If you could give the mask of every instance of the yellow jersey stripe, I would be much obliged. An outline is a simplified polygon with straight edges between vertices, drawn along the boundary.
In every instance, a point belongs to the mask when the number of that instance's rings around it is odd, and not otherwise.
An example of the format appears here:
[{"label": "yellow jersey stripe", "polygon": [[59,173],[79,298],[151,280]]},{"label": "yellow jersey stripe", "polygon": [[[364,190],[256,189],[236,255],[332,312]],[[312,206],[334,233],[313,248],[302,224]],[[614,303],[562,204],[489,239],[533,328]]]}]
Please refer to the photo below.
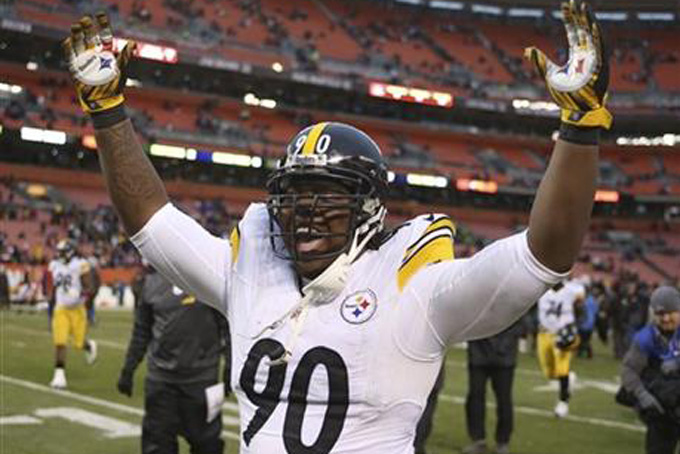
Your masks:
[{"label": "yellow jersey stripe", "polygon": [[449,217],[445,216],[431,223],[428,227],[419,238],[419,239],[409,246],[405,252],[404,259],[418,246],[422,238],[428,234],[435,231],[439,229],[450,229],[452,236],[455,236],[456,230],[455,225]]},{"label": "yellow jersey stripe", "polygon": [[302,150],[302,155],[313,155],[316,147],[317,142],[323,131],[328,124],[327,122],[322,122],[315,125],[311,130]]},{"label": "yellow jersey stripe", "polygon": [[436,237],[426,243],[405,262],[402,264],[397,273],[397,282],[399,291],[402,291],[413,276],[427,265],[447,260],[453,260],[454,256],[453,251],[453,242],[450,236],[446,235]]},{"label": "yellow jersey stripe", "polygon": [[240,239],[240,230],[237,224],[232,231],[230,235],[231,251],[231,266],[235,265],[238,258],[239,253]]}]

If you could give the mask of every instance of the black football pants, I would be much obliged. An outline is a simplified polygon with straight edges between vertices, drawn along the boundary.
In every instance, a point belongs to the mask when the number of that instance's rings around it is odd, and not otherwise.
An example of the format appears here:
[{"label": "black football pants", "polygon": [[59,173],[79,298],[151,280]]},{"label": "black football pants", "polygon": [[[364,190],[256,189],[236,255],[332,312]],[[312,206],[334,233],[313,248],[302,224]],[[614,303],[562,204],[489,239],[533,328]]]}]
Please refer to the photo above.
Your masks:
[{"label": "black football pants", "polygon": [[469,387],[465,407],[468,433],[472,441],[485,440],[486,381],[490,380],[496,399],[496,408],[497,418],[495,440],[497,444],[508,444],[513,428],[513,415],[512,388],[515,368],[511,366],[474,366],[468,365]]},{"label": "black football pants", "polygon": [[659,418],[647,424],[647,431],[645,439],[646,454],[675,454],[680,444],[680,424],[668,418]]},{"label": "black football pants", "polygon": [[205,393],[205,389],[216,383],[210,382],[201,382],[186,384],[175,384],[167,382],[147,379],[145,385],[145,412],[142,428],[142,454],[176,454],[178,450],[178,436],[183,436],[190,445],[192,454],[223,454],[224,443],[220,437],[222,428],[221,414],[214,418],[210,423],[206,422],[207,414],[207,405]]}]

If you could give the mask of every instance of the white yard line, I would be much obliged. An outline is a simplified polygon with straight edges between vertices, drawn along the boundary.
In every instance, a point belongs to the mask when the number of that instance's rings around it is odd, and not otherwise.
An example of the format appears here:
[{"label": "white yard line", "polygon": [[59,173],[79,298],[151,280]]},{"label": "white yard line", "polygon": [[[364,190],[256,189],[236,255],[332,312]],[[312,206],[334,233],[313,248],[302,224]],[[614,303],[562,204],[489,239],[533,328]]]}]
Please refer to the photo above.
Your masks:
[{"label": "white yard line", "polygon": [[[51,333],[47,330],[42,330],[20,327],[12,325],[3,327],[23,334],[36,335],[40,335],[47,336],[51,337]],[[125,351],[128,347],[124,344],[120,343],[96,338],[91,338],[94,340],[100,345],[101,345],[115,349]]]},{"label": "white yard line", "polygon": [[[588,424],[637,432],[645,432],[645,427],[641,425],[621,422],[597,418],[586,417],[573,415],[568,415],[564,419],[569,421]],[[551,411],[523,406],[514,406],[514,412],[522,414],[545,417],[551,419],[556,419],[555,415]],[[454,396],[443,394],[439,398],[444,401],[462,405],[465,405],[465,398],[458,396]],[[495,408],[495,404],[491,403],[487,403],[487,407]]]},{"label": "white yard line", "polygon": [[[645,426],[597,418],[572,415],[568,415],[565,419],[574,422],[585,423],[607,427],[633,431],[638,432],[645,432]],[[524,414],[544,417],[552,419],[556,416],[550,411],[531,407],[519,406],[515,406],[515,411],[519,413]],[[443,394],[439,397],[444,401],[460,404],[464,404],[465,398],[463,397]],[[98,340],[96,341],[102,345],[118,349],[123,349],[127,348],[122,344],[111,341]],[[38,333],[45,334],[50,334],[39,330],[13,326],[8,327],[14,330],[34,334]],[[518,372],[530,375],[541,375],[541,371],[517,368]],[[452,361],[450,360],[445,363],[450,367],[467,367],[466,364],[460,361]],[[238,408],[237,404],[230,402],[226,402],[222,408],[236,412]],[[40,386],[56,393],[68,392],[70,391],[56,391],[51,388],[37,384],[33,385]],[[139,415],[143,414],[143,410],[132,407],[127,407],[140,411]],[[107,401],[102,401],[109,404],[118,405]],[[488,406],[495,406],[489,402]],[[89,398],[87,395],[82,397]]]},{"label": "white yard line", "polygon": [[[7,383],[29,389],[63,397],[88,404],[139,416],[143,416],[144,412],[143,409],[98,398],[66,390],[57,390],[44,385],[33,382],[4,375],[0,375],[0,382]],[[238,433],[226,430],[223,430],[222,435],[226,438],[236,440],[240,439]]]}]

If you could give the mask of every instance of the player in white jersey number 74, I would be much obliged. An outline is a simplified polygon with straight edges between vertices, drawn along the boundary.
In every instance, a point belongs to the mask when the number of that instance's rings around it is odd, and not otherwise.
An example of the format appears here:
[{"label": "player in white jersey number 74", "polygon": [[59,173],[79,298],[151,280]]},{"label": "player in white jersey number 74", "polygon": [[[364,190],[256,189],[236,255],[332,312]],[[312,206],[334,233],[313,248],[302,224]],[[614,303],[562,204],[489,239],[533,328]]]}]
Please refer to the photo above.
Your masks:
[{"label": "player in white jersey number 74", "polygon": [[608,79],[608,68],[599,29],[585,5],[571,1],[563,9],[570,51],[569,61],[561,67],[549,61],[538,49],[527,49],[527,55],[545,80],[550,96],[562,109],[560,135],[532,208],[528,230],[498,241],[469,259],[454,259],[454,224],[446,215],[422,215],[389,232],[384,226],[387,171],[380,149],[369,136],[349,125],[332,122],[311,125],[295,135],[268,183],[268,203],[252,203],[228,241],[215,237],[169,203],[164,186],[140,146],[125,110],[123,92],[127,63],[133,54],[134,42],[117,54],[110,44],[111,28],[105,15],[97,15],[98,28],[88,16],[75,25],[64,46],[81,106],[93,119],[100,158],[109,193],[132,240],[151,264],[178,286],[221,310],[229,319],[232,332],[233,363],[231,380],[241,408],[241,453],[412,453],[415,427],[448,345],[457,341],[491,336],[515,321],[551,286],[565,278],[577,255],[589,221],[594,195],[600,129],[610,127],[611,117],[604,106]]}]

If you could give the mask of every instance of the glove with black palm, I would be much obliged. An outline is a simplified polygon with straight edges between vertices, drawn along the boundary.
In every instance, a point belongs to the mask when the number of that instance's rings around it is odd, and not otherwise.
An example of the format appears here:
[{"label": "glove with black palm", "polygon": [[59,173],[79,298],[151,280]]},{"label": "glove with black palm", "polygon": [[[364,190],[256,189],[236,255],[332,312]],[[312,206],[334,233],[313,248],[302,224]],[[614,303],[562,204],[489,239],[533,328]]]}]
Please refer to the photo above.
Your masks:
[{"label": "glove with black palm", "polygon": [[560,137],[566,140],[584,144],[597,144],[600,128],[610,129],[612,121],[612,116],[605,106],[609,80],[609,64],[600,28],[588,6],[577,0],[571,0],[562,4],[562,12],[569,45],[569,57],[567,63],[561,66],[553,62],[541,51],[534,47],[530,47],[525,50],[525,56],[533,65],[540,76],[545,80],[547,88],[553,100],[561,109],[562,126]]},{"label": "glove with black palm", "polygon": [[120,374],[117,384],[117,388],[120,393],[131,397],[133,392],[133,383],[134,385],[133,373],[125,369],[123,369]]},{"label": "glove with black palm", "polygon": [[113,48],[113,38],[109,20],[105,13],[96,13],[95,21],[89,16],[82,17],[79,22],[72,25],[70,37],[63,41],[62,45],[74,83],[80,105],[84,112],[92,115],[96,127],[105,126],[113,120],[120,120],[126,118],[122,105],[124,101],[123,91],[127,79],[126,72],[127,65],[136,47],[136,43],[129,40],[123,50],[116,55]]}]

